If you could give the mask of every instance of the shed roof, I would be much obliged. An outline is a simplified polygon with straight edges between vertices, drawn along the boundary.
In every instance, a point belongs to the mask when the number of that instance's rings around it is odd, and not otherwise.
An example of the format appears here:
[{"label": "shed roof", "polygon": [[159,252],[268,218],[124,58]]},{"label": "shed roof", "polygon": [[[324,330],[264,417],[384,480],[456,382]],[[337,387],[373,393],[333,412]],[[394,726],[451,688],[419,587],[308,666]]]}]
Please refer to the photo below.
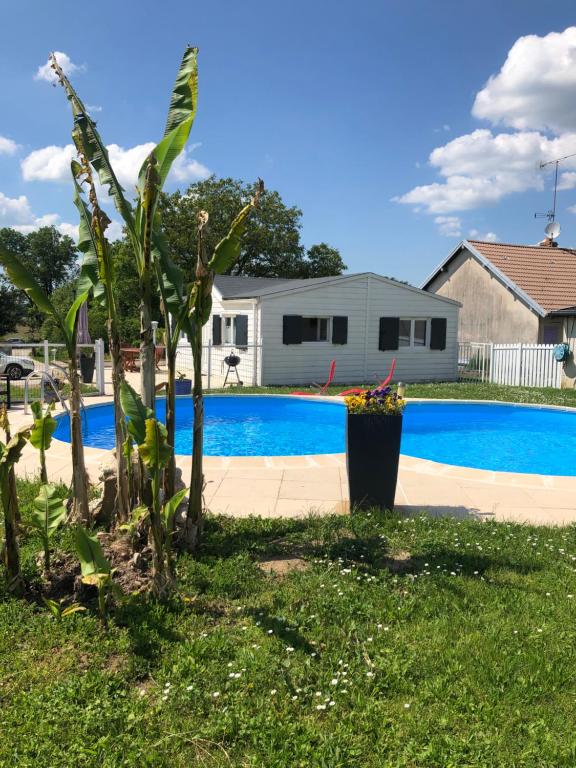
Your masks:
[{"label": "shed roof", "polygon": [[[250,299],[271,296],[275,294],[303,290],[326,284],[342,281],[352,280],[366,276],[401,287],[409,291],[424,293],[421,289],[405,283],[370,272],[365,272],[315,278],[300,279],[296,278],[271,278],[216,275],[213,283],[223,299]],[[460,305],[458,301],[434,294],[428,294],[445,303]]]},{"label": "shed roof", "polygon": [[326,277],[301,279],[297,278],[278,278],[252,277],[228,275],[215,275],[214,283],[223,299],[238,298],[255,298],[286,290],[291,290],[351,277],[354,275],[342,275]]}]

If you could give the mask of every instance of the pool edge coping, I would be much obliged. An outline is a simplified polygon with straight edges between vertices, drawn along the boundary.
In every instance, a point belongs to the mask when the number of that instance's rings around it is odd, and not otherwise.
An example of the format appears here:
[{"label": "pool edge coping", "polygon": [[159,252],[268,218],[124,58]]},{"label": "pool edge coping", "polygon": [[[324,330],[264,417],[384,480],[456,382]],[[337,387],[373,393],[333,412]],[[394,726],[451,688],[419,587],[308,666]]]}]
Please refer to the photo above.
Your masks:
[{"label": "pool edge coping", "polygon": [[[412,473],[440,477],[450,480],[477,482],[489,485],[503,485],[539,489],[565,489],[576,490],[576,476],[517,473],[458,466],[412,456],[400,454],[400,470]],[[203,456],[203,465],[208,470],[239,470],[257,468],[264,470],[291,469],[315,469],[329,467],[346,467],[346,453],[328,454],[307,454],[276,456],[265,455],[257,456]],[[492,404],[576,412],[576,407],[502,401],[442,398],[407,398],[407,402],[426,402]],[[305,400],[344,403],[344,397],[311,395],[297,396],[289,394],[275,393],[264,394],[250,393],[234,395],[242,397],[300,398]],[[107,449],[84,446],[87,462],[91,464],[107,465],[114,449]],[[99,402],[86,405],[86,409],[113,404],[113,396],[105,396]],[[174,454],[180,466],[192,463],[192,454]],[[58,447],[68,449],[70,443],[53,438]],[[214,393],[204,397],[224,396],[228,397],[233,395]],[[64,410],[58,416],[66,415]]]}]

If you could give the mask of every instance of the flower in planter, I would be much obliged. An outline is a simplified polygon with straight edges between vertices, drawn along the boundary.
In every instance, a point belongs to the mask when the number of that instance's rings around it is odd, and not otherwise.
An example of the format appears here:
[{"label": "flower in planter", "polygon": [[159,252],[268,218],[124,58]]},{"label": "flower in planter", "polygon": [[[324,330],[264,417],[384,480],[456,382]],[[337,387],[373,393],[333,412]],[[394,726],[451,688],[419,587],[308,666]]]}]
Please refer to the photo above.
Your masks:
[{"label": "flower in planter", "polygon": [[387,415],[399,415],[403,413],[406,403],[404,397],[399,397],[397,392],[393,391],[391,387],[387,387],[382,389],[367,390],[359,394],[351,396],[345,398],[345,403],[350,414],[363,414],[367,413]]}]

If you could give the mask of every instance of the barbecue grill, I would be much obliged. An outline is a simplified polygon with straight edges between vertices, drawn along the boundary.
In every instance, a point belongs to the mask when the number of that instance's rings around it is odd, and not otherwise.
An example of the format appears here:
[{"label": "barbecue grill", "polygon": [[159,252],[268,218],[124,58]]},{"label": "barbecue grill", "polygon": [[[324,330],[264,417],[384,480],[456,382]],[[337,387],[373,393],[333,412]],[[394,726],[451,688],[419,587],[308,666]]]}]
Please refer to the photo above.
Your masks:
[{"label": "barbecue grill", "polygon": [[224,381],[224,388],[226,385],[231,372],[234,372],[236,376],[236,382],[231,381],[231,385],[234,383],[239,386],[243,386],[243,382],[240,378],[237,368],[241,361],[241,357],[233,353],[224,358],[224,363],[227,367],[226,375]]}]

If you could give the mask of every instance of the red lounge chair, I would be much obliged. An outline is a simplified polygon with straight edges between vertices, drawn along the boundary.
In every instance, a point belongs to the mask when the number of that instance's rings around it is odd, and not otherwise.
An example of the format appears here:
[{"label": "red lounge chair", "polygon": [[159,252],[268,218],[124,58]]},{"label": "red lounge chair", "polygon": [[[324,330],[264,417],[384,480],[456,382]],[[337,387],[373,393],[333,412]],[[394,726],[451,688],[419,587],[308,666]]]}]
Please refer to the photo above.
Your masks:
[{"label": "red lounge chair", "polygon": [[320,388],[318,392],[302,391],[295,391],[290,393],[291,395],[308,396],[314,395],[315,396],[320,396],[325,394],[332,381],[334,377],[336,365],[336,361],[332,359],[330,367],[328,378],[325,384]]},{"label": "red lounge chair", "polygon": [[[376,389],[383,389],[389,384],[392,379],[395,370],[396,364],[396,359],[394,358],[391,364],[390,370],[386,379],[377,386]],[[339,396],[358,395],[368,390],[357,388],[353,388],[339,393]]]}]

